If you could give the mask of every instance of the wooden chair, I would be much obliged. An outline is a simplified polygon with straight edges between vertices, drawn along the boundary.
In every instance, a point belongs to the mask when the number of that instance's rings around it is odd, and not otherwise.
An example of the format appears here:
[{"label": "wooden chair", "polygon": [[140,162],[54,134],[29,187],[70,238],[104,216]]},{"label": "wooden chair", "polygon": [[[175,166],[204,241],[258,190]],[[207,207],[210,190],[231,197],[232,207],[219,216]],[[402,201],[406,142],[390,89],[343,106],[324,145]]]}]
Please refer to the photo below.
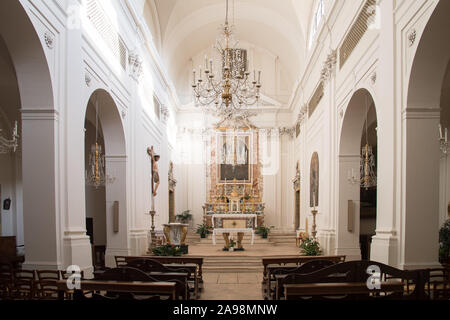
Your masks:
[{"label": "wooden chair", "polygon": [[14,280],[13,279],[12,297],[13,299],[22,300],[33,300],[36,296],[36,275],[35,271],[25,270],[17,270],[13,272],[13,276]]},{"label": "wooden chair", "polygon": [[11,293],[13,286],[13,268],[11,264],[9,263],[0,263],[0,300],[5,300],[10,298],[11,297]]},{"label": "wooden chair", "polygon": [[426,269],[426,287],[427,293],[431,300],[450,300],[450,270],[446,268],[439,268],[435,269]]},{"label": "wooden chair", "polygon": [[60,271],[56,270],[36,270],[38,281],[38,289],[37,287],[38,298],[42,300],[58,300],[58,292],[56,282],[61,279],[61,275]]},{"label": "wooden chair", "polygon": [[[65,270],[60,270],[60,279],[63,280],[68,280],[70,276],[71,276],[76,273],[75,272],[69,273]],[[64,293],[66,294],[66,299],[71,300],[73,299],[73,295],[74,291],[72,290],[68,290]],[[80,273],[81,279],[79,280],[85,280],[84,271],[81,271]]]}]

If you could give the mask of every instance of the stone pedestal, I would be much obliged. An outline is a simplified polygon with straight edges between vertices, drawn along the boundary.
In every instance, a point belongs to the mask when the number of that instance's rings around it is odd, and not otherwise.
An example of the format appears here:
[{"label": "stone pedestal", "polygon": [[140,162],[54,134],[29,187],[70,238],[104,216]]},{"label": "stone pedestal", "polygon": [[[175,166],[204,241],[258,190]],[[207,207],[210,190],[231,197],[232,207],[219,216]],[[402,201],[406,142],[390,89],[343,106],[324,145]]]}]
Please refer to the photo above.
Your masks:
[{"label": "stone pedestal", "polygon": [[178,246],[184,246],[188,230],[189,225],[187,224],[175,223],[171,223],[169,224],[165,224],[164,227],[164,233],[168,244]]}]

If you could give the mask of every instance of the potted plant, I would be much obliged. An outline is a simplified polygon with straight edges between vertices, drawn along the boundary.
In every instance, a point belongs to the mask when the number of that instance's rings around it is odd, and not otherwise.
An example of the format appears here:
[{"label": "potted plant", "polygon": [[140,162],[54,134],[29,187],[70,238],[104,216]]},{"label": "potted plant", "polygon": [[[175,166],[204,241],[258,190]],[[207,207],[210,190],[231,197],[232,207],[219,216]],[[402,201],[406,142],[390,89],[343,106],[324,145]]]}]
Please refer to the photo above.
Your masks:
[{"label": "potted plant", "polygon": [[269,227],[263,226],[259,226],[255,233],[261,235],[263,239],[267,239],[269,234],[272,228],[273,230],[274,228],[274,226]]},{"label": "potted plant", "polygon": [[189,223],[190,220],[192,220],[192,213],[191,215],[190,210],[187,210],[176,216],[177,222],[179,222],[185,224]]},{"label": "potted plant", "polygon": [[236,242],[232,239],[230,239],[229,252],[234,252],[234,247],[236,246]]},{"label": "potted plant", "polygon": [[197,234],[199,234],[202,239],[203,237],[203,239],[207,237],[207,235],[211,233],[210,228],[204,224],[200,225],[199,224],[197,230]]},{"label": "potted plant", "polygon": [[322,253],[319,242],[316,239],[307,237],[301,240],[300,248],[302,249],[302,254],[306,256],[320,256]]},{"label": "potted plant", "polygon": [[440,244],[439,257],[440,261],[443,265],[447,265],[450,264],[450,219],[448,219],[441,228],[439,232],[439,240]]}]

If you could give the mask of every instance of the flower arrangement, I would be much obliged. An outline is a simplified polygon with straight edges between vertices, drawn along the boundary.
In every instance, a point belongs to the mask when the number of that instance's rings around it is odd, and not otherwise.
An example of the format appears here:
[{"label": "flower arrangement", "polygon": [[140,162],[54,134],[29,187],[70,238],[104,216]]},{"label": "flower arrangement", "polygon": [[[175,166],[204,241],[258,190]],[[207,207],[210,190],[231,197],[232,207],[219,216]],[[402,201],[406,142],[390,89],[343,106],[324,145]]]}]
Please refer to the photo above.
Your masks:
[{"label": "flower arrangement", "polygon": [[180,247],[178,246],[166,245],[162,245],[164,246],[159,246],[155,248],[152,250],[154,255],[157,256],[182,256],[183,253]]},{"label": "flower arrangement", "polygon": [[306,256],[320,256],[322,253],[319,242],[316,239],[308,237],[306,237],[301,239],[301,242],[300,247],[302,250],[302,254]]}]

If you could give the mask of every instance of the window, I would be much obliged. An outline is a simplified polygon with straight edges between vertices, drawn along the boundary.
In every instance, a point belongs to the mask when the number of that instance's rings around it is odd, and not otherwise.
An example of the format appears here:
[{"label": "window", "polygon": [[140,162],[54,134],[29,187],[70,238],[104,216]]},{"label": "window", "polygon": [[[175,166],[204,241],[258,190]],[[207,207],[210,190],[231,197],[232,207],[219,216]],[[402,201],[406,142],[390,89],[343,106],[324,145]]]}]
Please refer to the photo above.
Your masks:
[{"label": "window", "polygon": [[319,30],[319,27],[322,21],[325,11],[324,0],[319,0],[312,21],[310,33],[309,43],[309,47],[310,49],[315,39],[316,35]]}]

